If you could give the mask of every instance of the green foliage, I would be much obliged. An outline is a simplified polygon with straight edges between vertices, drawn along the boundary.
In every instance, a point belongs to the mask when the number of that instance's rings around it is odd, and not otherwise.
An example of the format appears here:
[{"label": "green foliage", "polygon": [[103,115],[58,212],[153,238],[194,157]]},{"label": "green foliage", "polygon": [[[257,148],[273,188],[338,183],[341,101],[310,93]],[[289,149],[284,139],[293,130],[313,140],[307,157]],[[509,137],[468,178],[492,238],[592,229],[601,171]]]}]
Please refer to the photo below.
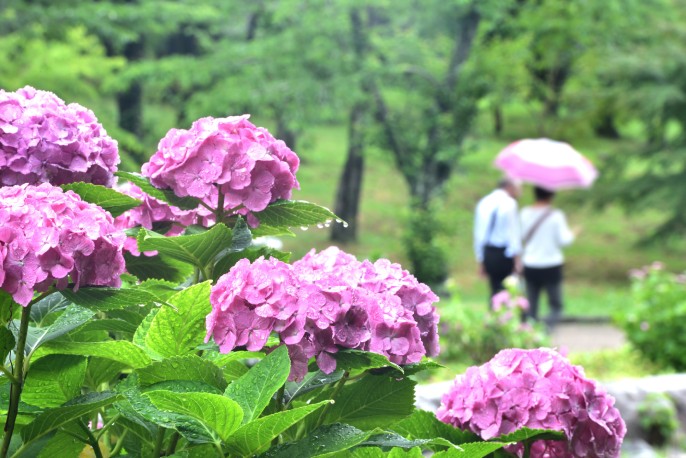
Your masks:
[{"label": "green foliage", "polygon": [[686,369],[686,356],[682,350],[686,342],[686,284],[682,276],[668,272],[658,263],[635,272],[633,283],[633,300],[627,309],[616,315],[616,319],[623,328],[630,343],[634,346],[649,360],[661,366],[679,371]]},{"label": "green foliage", "polygon": [[674,437],[679,427],[679,421],[677,413],[677,409],[674,402],[666,393],[654,392],[647,394],[638,407],[639,422],[644,436],[651,445],[662,447],[671,441]]},{"label": "green foliage", "polygon": [[441,286],[449,275],[446,253],[435,243],[436,233],[438,229],[435,218],[430,210],[422,210],[417,208],[411,214],[408,224],[405,239],[407,254],[411,264],[411,269],[416,278],[420,281],[434,287]]},{"label": "green foliage", "polygon": [[489,360],[502,349],[511,348],[537,348],[543,346],[549,346],[549,340],[543,328],[538,323],[530,324],[521,322],[521,311],[516,304],[517,296],[512,296],[508,303],[494,310],[488,310],[485,299],[482,309],[474,309],[467,307],[458,300],[453,300],[449,303],[443,304],[442,320],[440,324],[441,354],[443,359],[461,363],[467,365],[479,365]]},{"label": "green foliage", "polygon": [[82,200],[92,203],[101,207],[110,212],[114,218],[142,203],[138,200],[109,188],[99,185],[81,182],[63,185],[60,187],[65,191],[69,190],[73,191],[80,196]]}]

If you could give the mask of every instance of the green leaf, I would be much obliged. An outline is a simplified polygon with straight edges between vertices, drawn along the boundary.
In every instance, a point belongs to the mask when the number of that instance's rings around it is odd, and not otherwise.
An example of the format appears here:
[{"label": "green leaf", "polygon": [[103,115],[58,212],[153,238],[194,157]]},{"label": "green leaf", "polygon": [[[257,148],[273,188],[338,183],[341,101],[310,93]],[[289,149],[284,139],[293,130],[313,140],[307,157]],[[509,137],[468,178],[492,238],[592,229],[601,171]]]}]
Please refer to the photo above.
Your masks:
[{"label": "green leaf", "polygon": [[260,226],[264,225],[277,228],[304,227],[320,224],[325,224],[338,219],[336,215],[327,208],[305,201],[279,200],[269,205],[263,211],[254,213],[254,215],[260,222]]},{"label": "green leaf", "polygon": [[567,439],[564,433],[560,431],[541,429],[534,429],[523,427],[511,433],[494,438],[493,441],[502,442],[521,442],[529,439],[544,440],[552,440],[557,441]]},{"label": "green leaf", "polygon": [[241,424],[243,416],[242,410],[238,404],[225,396],[207,393],[176,393],[168,391],[152,391],[145,394],[158,409],[183,415],[194,419],[207,427],[209,432],[216,432],[222,440],[226,440]]},{"label": "green leaf", "polygon": [[22,393],[22,401],[28,404],[40,407],[58,407],[81,393],[81,388],[85,378],[87,361],[84,357],[65,355],[50,355],[34,362],[31,366]]},{"label": "green leaf", "polygon": [[413,375],[426,370],[429,370],[442,368],[446,367],[430,359],[424,358],[423,360],[417,363],[402,366],[403,371],[406,376]]},{"label": "green leaf", "polygon": [[[144,338],[145,347],[157,354],[166,357],[188,354],[196,350],[197,346],[203,344],[205,332],[205,318],[211,312],[210,296],[210,282],[208,281],[190,287],[177,293],[168,299],[168,303],[174,307],[163,307],[155,315],[150,323]],[[147,326],[145,319],[141,326]]]},{"label": "green leaf", "polygon": [[[75,329],[87,322],[95,315],[95,311],[93,311],[73,304],[68,306],[65,310],[51,325],[41,328],[37,328],[29,326],[27,335],[26,346],[26,353],[31,354],[42,345],[64,335],[70,331]],[[17,330],[19,324],[17,319]]]},{"label": "green leaf", "polygon": [[144,305],[162,302],[164,301],[149,291],[139,288],[120,288],[86,287],[80,289],[75,293],[69,290],[64,290],[60,293],[67,299],[76,304],[93,310],[104,311],[120,309],[137,305]]},{"label": "green leaf", "polygon": [[397,379],[384,376],[375,376],[367,375],[357,382],[346,385],[334,399],[335,403],[327,412],[324,423],[345,423],[365,429],[370,429],[376,427],[386,427],[412,414],[414,410],[414,388],[416,383],[409,379]]},{"label": "green leaf", "polygon": [[43,346],[40,350],[36,357],[52,354],[91,356],[99,357],[119,362],[131,368],[140,368],[149,365],[151,361],[150,357],[140,348],[130,342],[122,340],[111,341],[95,342],[52,342]]},{"label": "green leaf", "polygon": [[136,331],[137,327],[136,325],[124,320],[118,319],[110,319],[105,318],[87,322],[81,327],[79,331],[82,332],[98,331],[119,332],[128,334],[132,334]]},{"label": "green leaf", "polygon": [[249,369],[243,360],[248,359],[260,359],[264,357],[264,353],[259,352],[237,351],[233,351],[227,354],[221,354],[215,351],[213,352],[207,352],[202,356],[211,361],[222,369],[224,377],[227,381],[232,381],[237,379],[247,373]]},{"label": "green leaf", "polygon": [[124,255],[127,271],[142,280],[155,279],[162,279],[177,283],[183,282],[193,274],[193,266],[166,256],[159,255],[151,256],[142,255],[138,256],[134,256],[125,251]]},{"label": "green leaf", "polygon": [[511,443],[497,442],[476,442],[472,443],[461,444],[458,449],[449,449],[444,451],[440,451],[434,454],[433,457],[438,458],[482,458],[491,456],[492,453],[497,451],[510,444]]},{"label": "green leaf", "polygon": [[5,361],[9,353],[15,348],[16,342],[14,335],[8,329],[4,327],[0,327],[0,363],[4,364]]},{"label": "green leaf", "polygon": [[259,457],[266,458],[315,457],[348,450],[364,442],[374,432],[370,431],[363,431],[350,425],[342,424],[333,424],[329,425],[325,425],[315,430],[302,440],[295,442],[272,448]]},{"label": "green leaf", "polygon": [[45,445],[41,447],[40,451],[37,458],[53,458],[63,456],[79,457],[86,446],[85,444],[66,432],[58,431],[54,436],[50,438]]},{"label": "green leaf", "polygon": [[233,228],[232,233],[232,239],[230,249],[231,251],[235,252],[243,250],[250,246],[252,242],[252,235],[250,230],[245,220],[241,217],[239,217],[236,222]]},{"label": "green leaf", "polygon": [[122,372],[127,366],[119,362],[110,360],[105,358],[89,357],[88,360],[88,366],[84,383],[94,391],[98,389],[102,383],[110,382]]},{"label": "green leaf", "polygon": [[333,355],[337,362],[337,368],[343,369],[349,371],[357,370],[362,371],[372,369],[387,368],[391,368],[396,371],[401,375],[404,373],[402,368],[396,364],[390,362],[386,356],[376,353],[358,350],[345,349],[340,351]]},{"label": "green leaf", "polygon": [[229,385],[226,391],[225,395],[237,402],[241,407],[244,413],[243,423],[247,423],[258,417],[269,403],[273,396],[286,381],[290,371],[290,361],[286,346],[280,346],[253,367],[244,375]]},{"label": "green leaf", "polygon": [[287,382],[285,386],[284,395],[284,402],[289,403],[295,398],[316,389],[336,382],[341,379],[345,371],[341,369],[338,369],[330,374],[326,374],[320,370],[313,372],[308,372],[301,382]]},{"label": "green leaf", "polygon": [[255,228],[251,228],[251,230],[253,237],[257,237],[270,236],[278,237],[282,236],[295,237],[295,233],[287,228],[283,227],[273,227],[271,226],[261,225]]},{"label": "green leaf", "polygon": [[170,190],[157,188],[152,185],[147,178],[137,173],[118,171],[115,176],[125,179],[136,185],[147,194],[155,198],[184,210],[191,210],[197,208],[200,203],[200,200],[193,197],[178,197]]},{"label": "green leaf", "polygon": [[140,251],[157,251],[162,255],[181,261],[186,262],[204,271],[211,272],[210,269],[216,258],[225,248],[230,247],[233,239],[232,231],[220,222],[204,233],[193,235],[185,235],[173,237],[168,237],[143,229],[138,234],[138,247]]},{"label": "green leaf", "polygon": [[434,445],[439,445],[445,447],[451,447],[454,445],[442,438],[412,439],[408,439],[398,434],[386,432],[372,436],[360,445],[390,448],[395,447],[409,449],[417,447],[424,447],[429,444]]},{"label": "green leaf", "polygon": [[227,446],[236,454],[246,456],[251,456],[258,452],[271,443],[271,441],[289,428],[297,423],[323,406],[330,403],[330,401],[323,401],[318,403],[280,412],[253,420],[240,427],[227,441]]},{"label": "green leaf", "polygon": [[149,356],[154,359],[162,359],[162,356],[148,348],[146,345],[145,340],[155,317],[161,309],[155,308],[150,311],[141,322],[136,330],[132,339],[132,342],[137,346],[144,349]]},{"label": "green leaf", "polygon": [[55,292],[40,300],[31,307],[30,314],[31,320],[39,327],[44,327],[43,321],[49,316],[57,312],[65,310],[70,303],[60,292]]},{"label": "green leaf", "polygon": [[409,439],[426,439],[443,438],[455,445],[460,445],[466,443],[480,441],[480,437],[470,432],[459,429],[438,420],[433,412],[419,410],[415,410],[410,416],[398,422],[391,427],[392,430]]},{"label": "green leaf", "polygon": [[119,398],[119,395],[113,392],[100,392],[96,393],[91,393],[74,399],[62,406],[54,409],[50,409],[45,411],[39,415],[29,424],[24,427],[21,432],[21,436],[25,444],[37,439],[66,424],[98,409],[113,403]]},{"label": "green leaf", "polygon": [[141,282],[138,286],[139,289],[149,292],[159,298],[166,301],[170,297],[179,292],[181,288],[179,288],[177,283],[172,282],[161,279],[148,279]]},{"label": "green leaf", "polygon": [[164,381],[177,380],[199,381],[215,387],[222,392],[226,389],[227,383],[224,379],[222,370],[214,364],[195,355],[188,355],[168,358],[137,370],[138,378],[141,386],[143,387]]},{"label": "green leaf", "polygon": [[81,182],[76,183],[66,184],[59,186],[65,191],[71,190],[80,196],[82,200],[97,205],[111,213],[114,218],[127,211],[140,205],[143,202],[110,188],[104,186]]},{"label": "green leaf", "polygon": [[241,259],[245,258],[252,262],[262,256],[266,258],[270,258],[273,257],[284,262],[290,262],[290,253],[284,252],[267,247],[249,247],[242,251],[236,252],[228,253],[219,258],[214,267],[213,274],[213,279],[216,281],[219,277],[227,272]]},{"label": "green leaf", "polygon": [[13,299],[11,295],[4,290],[0,289],[0,324],[4,325],[12,320],[13,314],[17,307],[20,307]]}]

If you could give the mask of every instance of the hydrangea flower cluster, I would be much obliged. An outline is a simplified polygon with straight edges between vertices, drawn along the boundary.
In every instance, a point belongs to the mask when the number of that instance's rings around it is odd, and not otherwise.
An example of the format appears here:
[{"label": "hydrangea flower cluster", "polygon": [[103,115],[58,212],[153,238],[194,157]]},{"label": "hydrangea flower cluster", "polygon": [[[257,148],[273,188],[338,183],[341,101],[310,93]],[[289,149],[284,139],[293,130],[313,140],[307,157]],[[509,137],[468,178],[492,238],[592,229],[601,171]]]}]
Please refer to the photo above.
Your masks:
[{"label": "hydrangea flower cluster", "polygon": [[59,188],[45,183],[38,186],[24,185],[0,188],[0,287],[11,295],[17,303],[26,306],[32,299],[34,292],[46,292],[55,282],[58,289],[65,289],[71,280],[75,290],[84,285],[103,286],[120,286],[120,277],[125,267],[122,251],[125,235],[116,229],[111,215],[99,207],[81,200],[79,196],[71,191],[64,192]]},{"label": "hydrangea flower cluster", "polygon": [[248,215],[249,222],[254,225],[258,223],[251,213],[265,209],[268,204],[277,200],[290,198],[293,188],[300,188],[295,175],[299,165],[299,158],[283,141],[275,139],[266,129],[254,125],[248,120],[249,115],[222,118],[205,117],[194,122],[189,130],[171,129],[158,145],[158,150],[142,168],[142,173],[149,178],[152,184],[160,188],[171,188],[178,197],[192,196],[202,200],[209,208],[216,209],[223,201],[223,206],[220,210]]},{"label": "hydrangea flower cluster", "polygon": [[0,91],[0,187],[22,184],[38,184],[48,182],[55,185],[82,181],[107,186],[112,186],[119,159],[117,142],[108,136],[92,111],[76,103],[67,104],[53,93],[39,90],[27,86],[14,92]]},{"label": "hydrangea flower cluster", "polygon": [[[449,391],[443,396],[442,403],[437,412],[438,419],[454,426],[474,432],[486,440],[513,432],[522,427],[550,429],[564,432],[568,441],[535,441],[531,449],[531,457],[618,457],[626,426],[614,404],[614,399],[610,396],[592,380],[585,378],[583,368],[571,365],[567,359],[551,349],[541,348],[532,350],[510,349],[501,351],[490,361],[482,366],[469,368],[466,373],[457,377]],[[511,451],[521,456],[523,448],[520,444]]]},{"label": "hydrangea flower cluster", "polygon": [[314,356],[322,372],[331,373],[337,367],[333,355],[343,348],[375,352],[387,356],[391,362],[404,365],[419,362],[424,355],[433,356],[438,354],[438,315],[433,304],[439,299],[431,290],[397,265],[385,260],[360,262],[353,256],[332,247],[318,254],[313,251],[292,265],[277,260],[260,258],[252,263],[244,258],[218,280],[211,293],[212,312],[207,317],[207,340],[213,337],[222,352],[227,352],[238,346],[245,346],[249,350],[261,350],[273,330],[288,347],[292,363],[291,379],[300,380],[307,372],[307,361]]},{"label": "hydrangea flower cluster", "polygon": [[[139,226],[150,230],[157,229],[158,225],[170,224],[165,236],[176,236],[181,234],[186,227],[196,223],[198,216],[195,211],[185,211],[152,197],[144,192],[137,186],[129,182],[117,184],[117,190],[132,197],[142,201],[141,205],[125,212],[114,219],[115,227],[119,229],[127,229]],[[135,256],[139,256],[136,238],[128,237],[123,248]]]}]

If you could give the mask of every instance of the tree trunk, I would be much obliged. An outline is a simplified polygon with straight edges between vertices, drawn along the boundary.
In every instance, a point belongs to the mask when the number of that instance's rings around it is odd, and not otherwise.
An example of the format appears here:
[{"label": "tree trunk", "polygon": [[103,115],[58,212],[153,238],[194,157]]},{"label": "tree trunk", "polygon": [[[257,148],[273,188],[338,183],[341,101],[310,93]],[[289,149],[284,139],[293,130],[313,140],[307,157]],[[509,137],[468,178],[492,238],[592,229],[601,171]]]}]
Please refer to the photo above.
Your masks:
[{"label": "tree trunk", "polygon": [[[356,102],[350,109],[348,132],[348,148],[346,162],[339,181],[334,212],[347,223],[347,227],[342,224],[333,224],[329,240],[334,242],[345,243],[356,241],[358,232],[358,217],[364,167],[364,119],[369,106],[363,102]],[[360,10],[353,8],[349,15],[352,31],[352,43],[359,72],[362,67],[362,63],[365,58],[368,46],[363,20]],[[371,91],[372,82],[362,82],[362,92],[368,95]],[[367,12],[371,19],[373,11],[369,8]]]},{"label": "tree trunk", "polygon": [[503,120],[502,111],[501,107],[498,105],[493,108],[494,130],[494,134],[499,137],[503,131]]},{"label": "tree trunk", "polygon": [[334,213],[347,223],[347,227],[341,224],[335,224],[332,228],[330,240],[335,242],[346,243],[355,241],[357,236],[359,205],[362,186],[364,167],[363,142],[363,121],[366,110],[364,104],[355,104],[351,110],[349,118],[347,159],[339,181]]}]

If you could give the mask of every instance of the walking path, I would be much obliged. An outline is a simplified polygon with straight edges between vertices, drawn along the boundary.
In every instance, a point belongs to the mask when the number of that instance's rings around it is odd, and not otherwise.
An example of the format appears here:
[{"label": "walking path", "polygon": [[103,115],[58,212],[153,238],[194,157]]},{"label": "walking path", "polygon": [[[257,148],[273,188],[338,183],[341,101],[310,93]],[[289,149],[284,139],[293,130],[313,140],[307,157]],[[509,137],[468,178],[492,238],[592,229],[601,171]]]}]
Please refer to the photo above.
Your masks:
[{"label": "walking path", "polygon": [[608,322],[601,322],[567,321],[559,324],[554,330],[551,335],[552,344],[560,350],[566,350],[570,353],[592,351],[618,348],[622,346],[627,342],[622,331]]}]

